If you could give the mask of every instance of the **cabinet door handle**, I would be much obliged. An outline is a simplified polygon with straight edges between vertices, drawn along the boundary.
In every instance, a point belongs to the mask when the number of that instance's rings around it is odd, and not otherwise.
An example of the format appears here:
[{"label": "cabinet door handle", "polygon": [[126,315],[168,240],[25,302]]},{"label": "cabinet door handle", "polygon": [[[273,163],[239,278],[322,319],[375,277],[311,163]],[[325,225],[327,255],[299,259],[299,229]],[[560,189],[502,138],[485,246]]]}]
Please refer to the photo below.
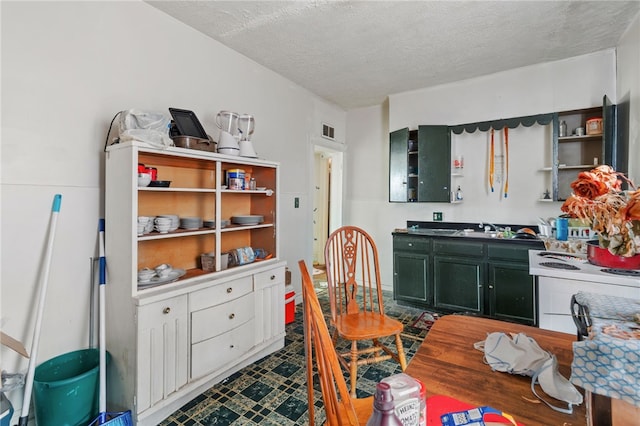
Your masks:
[{"label": "cabinet door handle", "polygon": [[232,345],[230,345],[230,349],[233,349],[235,347],[232,343]]},{"label": "cabinet door handle", "polygon": [[493,285],[489,285],[489,289],[493,289],[495,287]]},{"label": "cabinet door handle", "polygon": [[233,313],[232,312],[229,316],[229,319],[233,319],[235,318],[235,314]]},{"label": "cabinet door handle", "polygon": [[227,288],[227,293],[231,293],[233,289],[234,288],[231,287]]},{"label": "cabinet door handle", "polygon": [[271,275],[270,279],[273,280],[277,277],[275,275]]},{"label": "cabinet door handle", "polygon": [[169,314],[171,312],[171,308],[169,307],[165,307],[163,310],[163,314]]}]

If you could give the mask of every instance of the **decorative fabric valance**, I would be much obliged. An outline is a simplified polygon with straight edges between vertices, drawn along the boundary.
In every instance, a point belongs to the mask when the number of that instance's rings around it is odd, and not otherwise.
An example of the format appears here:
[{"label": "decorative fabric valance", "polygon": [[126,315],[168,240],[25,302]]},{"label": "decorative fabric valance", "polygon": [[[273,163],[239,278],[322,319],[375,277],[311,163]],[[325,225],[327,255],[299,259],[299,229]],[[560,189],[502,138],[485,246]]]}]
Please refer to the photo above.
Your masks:
[{"label": "decorative fabric valance", "polygon": [[485,132],[492,128],[495,130],[502,130],[505,126],[512,129],[522,125],[526,127],[529,127],[536,123],[543,125],[547,125],[553,120],[554,114],[552,113],[548,113],[546,114],[542,114],[504,119],[472,123],[450,126],[451,131],[456,134],[461,134],[464,130],[468,133],[472,133],[478,130]]}]

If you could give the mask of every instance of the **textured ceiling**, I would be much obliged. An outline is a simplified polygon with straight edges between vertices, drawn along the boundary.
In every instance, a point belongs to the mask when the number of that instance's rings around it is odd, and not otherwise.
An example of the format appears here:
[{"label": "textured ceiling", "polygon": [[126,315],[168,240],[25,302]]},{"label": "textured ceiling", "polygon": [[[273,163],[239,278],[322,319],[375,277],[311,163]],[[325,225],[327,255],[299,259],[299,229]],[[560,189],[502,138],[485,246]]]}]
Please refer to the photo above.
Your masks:
[{"label": "textured ceiling", "polygon": [[304,87],[321,97],[346,109],[381,104],[388,95],[479,76],[529,65],[572,57],[615,47],[618,41],[640,10],[640,1],[341,1],[163,1],[148,3],[238,52]]}]

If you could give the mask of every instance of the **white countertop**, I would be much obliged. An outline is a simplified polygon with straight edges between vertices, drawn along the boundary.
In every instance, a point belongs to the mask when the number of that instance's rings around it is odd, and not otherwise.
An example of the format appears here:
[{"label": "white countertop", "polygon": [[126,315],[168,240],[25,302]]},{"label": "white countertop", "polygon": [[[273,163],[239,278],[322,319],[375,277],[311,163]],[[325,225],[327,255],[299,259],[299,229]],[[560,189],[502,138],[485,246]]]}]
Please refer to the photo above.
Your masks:
[{"label": "white countertop", "polygon": [[[529,273],[536,276],[568,279],[623,286],[630,287],[640,288],[640,277],[618,275],[602,272],[603,267],[591,264],[587,261],[585,256],[580,256],[563,252],[552,252],[540,250],[529,250]],[[577,270],[557,269],[540,265],[545,262],[565,263],[580,268]],[[541,256],[540,253],[554,253],[554,255],[546,256]],[[558,258],[553,257],[556,253]]]}]

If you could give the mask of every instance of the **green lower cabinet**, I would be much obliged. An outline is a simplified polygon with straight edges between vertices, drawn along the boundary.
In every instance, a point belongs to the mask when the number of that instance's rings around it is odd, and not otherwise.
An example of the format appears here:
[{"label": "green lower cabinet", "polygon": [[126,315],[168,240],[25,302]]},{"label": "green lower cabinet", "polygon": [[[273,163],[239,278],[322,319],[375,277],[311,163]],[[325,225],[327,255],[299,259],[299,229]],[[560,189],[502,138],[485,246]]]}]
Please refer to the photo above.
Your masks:
[{"label": "green lower cabinet", "polygon": [[394,275],[393,279],[394,291],[394,297],[398,300],[414,303],[433,303],[427,288],[427,283],[430,270],[429,267],[429,256],[426,254],[419,254],[408,252],[394,252]]},{"label": "green lower cabinet", "polygon": [[394,259],[393,263],[394,281],[393,279],[394,297],[399,303],[447,313],[465,312],[497,319],[537,326],[537,287],[535,278],[529,275],[528,250],[542,248],[535,243],[528,244],[505,242],[493,242],[489,243],[467,239],[422,237],[410,236],[400,234],[393,237]]},{"label": "green lower cabinet", "polygon": [[489,274],[489,287],[487,292],[489,309],[488,315],[501,320],[514,321],[530,325],[537,325],[536,304],[536,293],[535,278],[529,275],[528,263],[500,262],[492,262],[488,264]]},{"label": "green lower cabinet", "polygon": [[483,314],[483,297],[484,261],[463,258],[434,256],[434,272],[433,276],[434,296],[434,308],[449,311],[459,311]]}]

